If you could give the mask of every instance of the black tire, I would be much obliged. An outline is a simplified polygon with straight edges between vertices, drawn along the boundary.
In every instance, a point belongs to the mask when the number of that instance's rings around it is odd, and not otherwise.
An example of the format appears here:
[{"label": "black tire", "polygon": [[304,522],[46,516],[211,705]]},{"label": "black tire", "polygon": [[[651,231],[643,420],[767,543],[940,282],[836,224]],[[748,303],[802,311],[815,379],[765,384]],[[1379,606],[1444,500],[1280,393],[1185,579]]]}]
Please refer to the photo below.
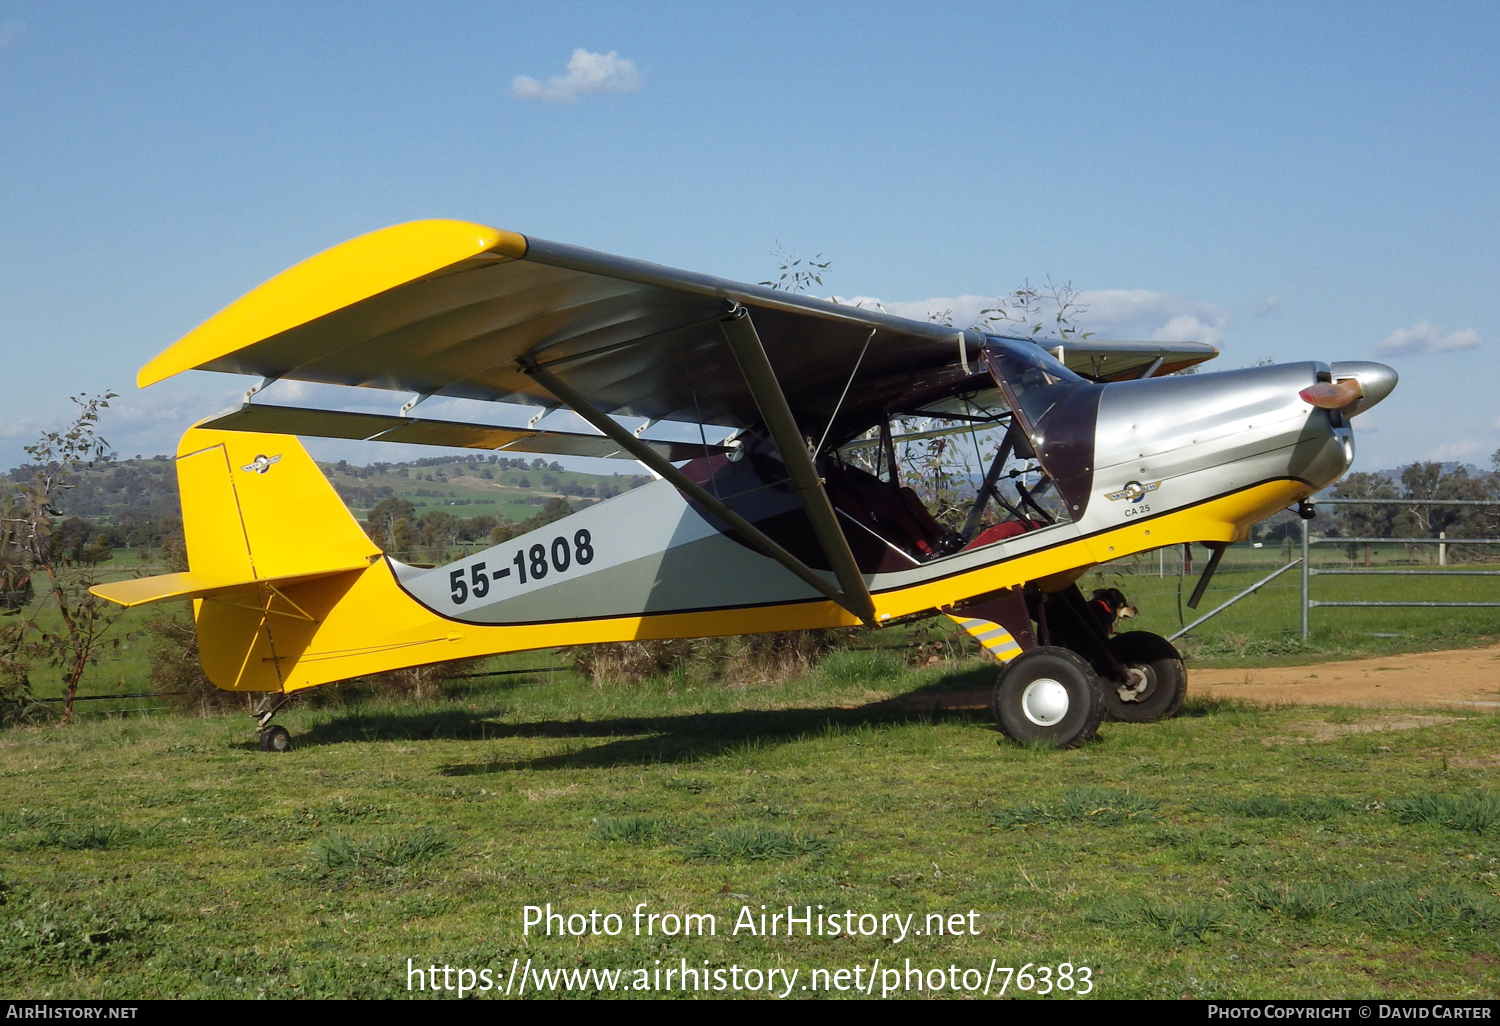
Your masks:
[{"label": "black tire", "polygon": [[261,731],[259,738],[259,749],[264,752],[287,752],[292,750],[292,744],[289,732],[283,727],[279,725],[272,725]]},{"label": "black tire", "polygon": [[994,691],[992,707],[999,728],[1008,738],[1023,743],[1039,742],[1060,747],[1069,747],[1089,740],[1096,732],[1103,714],[1100,684],[1094,670],[1084,658],[1069,650],[1051,646],[1032,649],[1011,661],[1002,672]]},{"label": "black tire", "polygon": [[1132,686],[1126,686],[1106,677],[1100,683],[1105,711],[1115,720],[1142,723],[1172,717],[1178,712],[1186,696],[1187,677],[1181,655],[1170,642],[1160,636],[1145,631],[1133,631],[1113,636],[1108,643],[1112,653],[1132,671]]}]

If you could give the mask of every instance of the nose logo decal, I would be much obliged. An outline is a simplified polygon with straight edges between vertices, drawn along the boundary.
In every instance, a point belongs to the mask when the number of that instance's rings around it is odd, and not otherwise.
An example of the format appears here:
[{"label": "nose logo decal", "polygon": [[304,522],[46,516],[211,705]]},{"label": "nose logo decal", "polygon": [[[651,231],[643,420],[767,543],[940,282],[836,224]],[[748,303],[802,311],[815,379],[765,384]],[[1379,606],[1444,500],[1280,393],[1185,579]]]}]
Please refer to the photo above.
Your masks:
[{"label": "nose logo decal", "polygon": [[1149,493],[1156,491],[1163,482],[1159,481],[1144,484],[1137,481],[1130,481],[1121,490],[1108,494],[1107,498],[1112,501],[1127,500],[1132,504],[1139,503]]},{"label": "nose logo decal", "polygon": [[280,461],[281,454],[268,457],[262,453],[255,457],[253,461],[240,469],[244,471],[263,475],[269,470],[270,466]]}]

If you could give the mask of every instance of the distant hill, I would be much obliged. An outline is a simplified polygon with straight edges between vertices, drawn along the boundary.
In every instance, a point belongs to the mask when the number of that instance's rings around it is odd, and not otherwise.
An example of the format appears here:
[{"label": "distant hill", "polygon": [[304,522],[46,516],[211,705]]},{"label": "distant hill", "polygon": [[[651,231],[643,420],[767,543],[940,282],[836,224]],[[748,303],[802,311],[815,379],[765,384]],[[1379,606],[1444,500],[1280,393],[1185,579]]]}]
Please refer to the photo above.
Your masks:
[{"label": "distant hill", "polygon": [[564,470],[560,464],[544,460],[478,454],[465,457],[447,456],[421,459],[408,463],[378,463],[368,466],[351,466],[345,461],[320,466],[351,510],[360,517],[385,497],[411,501],[420,514],[425,507],[441,508],[459,518],[486,515],[517,522],[529,518],[551,498],[565,498],[576,507],[614,496],[651,480],[647,475],[598,475]]},{"label": "distant hill", "polygon": [[[633,474],[600,475],[566,471],[557,462],[479,453],[466,456],[440,456],[407,462],[352,466],[345,461],[318,464],[355,516],[363,520],[370,509],[383,499],[394,498],[411,502],[417,516],[438,509],[460,519],[486,515],[502,522],[518,523],[533,518],[550,499],[565,499],[576,509],[648,482],[650,476]],[[114,548],[159,548],[166,538],[181,535],[180,507],[174,462],[169,456],[120,460],[83,476],[76,487],[68,491],[58,506],[66,518],[77,518],[110,535]],[[31,472],[23,466],[8,473],[10,481],[26,480]]]}]

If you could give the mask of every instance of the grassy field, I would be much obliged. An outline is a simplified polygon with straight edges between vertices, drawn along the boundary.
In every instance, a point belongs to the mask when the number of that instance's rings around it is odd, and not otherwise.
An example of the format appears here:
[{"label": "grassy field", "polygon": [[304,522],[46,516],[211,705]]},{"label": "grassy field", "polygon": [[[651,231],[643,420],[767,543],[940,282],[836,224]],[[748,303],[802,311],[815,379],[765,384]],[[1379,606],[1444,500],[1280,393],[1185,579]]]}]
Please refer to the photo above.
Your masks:
[{"label": "grassy field", "polygon": [[[1105,724],[1096,743],[1068,752],[1005,744],[982,713],[920,711],[925,693],[984,686],[994,670],[970,660],[911,670],[881,652],[844,652],[803,680],[745,688],[657,683],[601,689],[566,675],[516,675],[424,705],[300,706],[282,714],[299,747],[285,756],[255,751],[247,717],[92,717],[73,727],[27,726],[0,733],[0,972],[8,997],[403,996],[408,964],[492,969],[502,989],[515,959],[538,970],[691,967],[798,970],[796,997],[814,971],[892,966],[963,971],[1034,964],[1088,966],[1098,997],[1493,996],[1500,992],[1500,811],[1495,716],[1458,712],[1391,723],[1390,713],[1308,709],[1256,710],[1198,702],[1166,724]],[[730,934],[743,906],[879,914],[976,914],[958,936],[850,937]],[[567,913],[622,913],[621,936],[522,937],[523,906],[548,904]],[[644,901],[649,912],[715,914],[716,937],[632,936],[629,913]]]}]

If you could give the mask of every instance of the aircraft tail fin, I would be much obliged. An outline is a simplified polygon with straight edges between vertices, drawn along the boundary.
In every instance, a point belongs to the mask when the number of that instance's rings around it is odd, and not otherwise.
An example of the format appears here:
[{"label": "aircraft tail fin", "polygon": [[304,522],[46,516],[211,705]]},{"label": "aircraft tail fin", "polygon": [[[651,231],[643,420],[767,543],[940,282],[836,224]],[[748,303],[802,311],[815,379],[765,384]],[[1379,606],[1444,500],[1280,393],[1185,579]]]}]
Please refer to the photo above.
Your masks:
[{"label": "aircraft tail fin", "polygon": [[215,685],[228,690],[281,690],[275,650],[273,616],[315,623],[321,616],[304,608],[285,590],[299,583],[335,575],[360,575],[380,554],[296,437],[192,428],[180,440],[177,463],[189,572],[101,585],[92,590],[100,597],[127,606],[184,597],[193,598],[204,668]]},{"label": "aircraft tail fin", "polygon": [[178,447],[177,467],[190,571],[220,580],[275,580],[365,566],[380,553],[295,436],[195,429],[189,430]]}]

